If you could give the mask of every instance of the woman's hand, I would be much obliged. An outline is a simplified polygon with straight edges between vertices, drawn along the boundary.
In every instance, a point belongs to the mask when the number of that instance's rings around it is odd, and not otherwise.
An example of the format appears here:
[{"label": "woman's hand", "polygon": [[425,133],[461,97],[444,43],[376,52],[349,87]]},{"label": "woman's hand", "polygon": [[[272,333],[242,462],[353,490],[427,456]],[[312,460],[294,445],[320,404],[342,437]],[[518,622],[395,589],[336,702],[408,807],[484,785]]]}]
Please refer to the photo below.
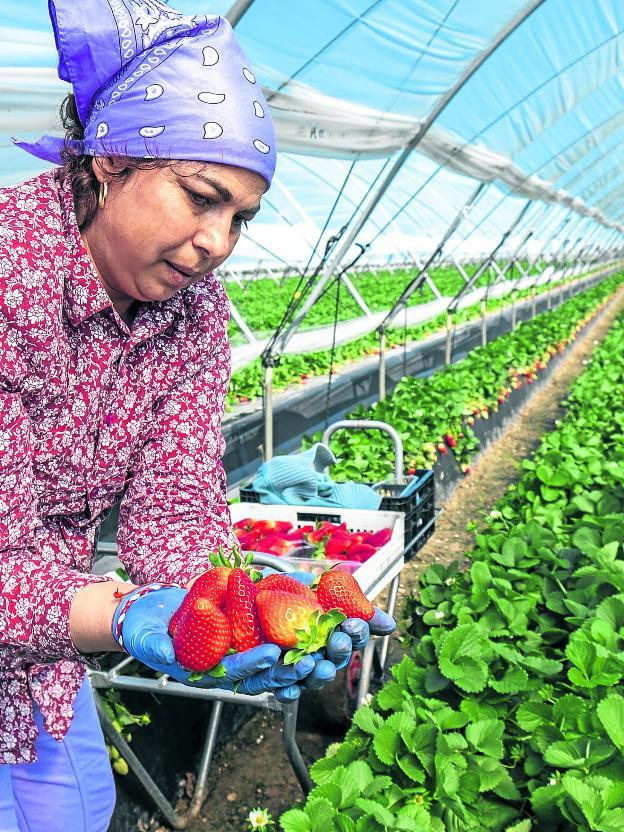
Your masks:
[{"label": "woman's hand", "polygon": [[296,700],[300,694],[299,683],[311,674],[315,667],[315,659],[311,656],[306,656],[294,665],[285,666],[280,659],[281,651],[276,644],[264,644],[243,653],[236,653],[225,656],[221,662],[223,672],[218,675],[192,673],[183,669],[176,660],[172,640],[168,633],[169,621],[184,599],[187,590],[176,587],[161,587],[148,592],[134,600],[131,593],[121,601],[113,618],[113,632],[127,652],[155,671],[167,674],[176,681],[195,687],[231,690],[250,695],[272,692],[279,701],[286,702]]}]

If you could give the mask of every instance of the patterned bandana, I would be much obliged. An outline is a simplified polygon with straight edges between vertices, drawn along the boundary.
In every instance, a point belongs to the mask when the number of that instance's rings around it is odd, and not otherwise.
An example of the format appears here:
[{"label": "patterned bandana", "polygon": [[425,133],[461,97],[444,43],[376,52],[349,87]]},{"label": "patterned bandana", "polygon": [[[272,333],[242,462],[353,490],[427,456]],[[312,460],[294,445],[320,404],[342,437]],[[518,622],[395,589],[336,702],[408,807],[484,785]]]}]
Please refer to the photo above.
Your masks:
[{"label": "patterned bandana", "polygon": [[[58,77],[71,83],[84,133],[84,141],[71,143],[72,149],[91,155],[111,155],[205,161],[233,165],[259,173],[270,184],[275,168],[275,135],[270,112],[254,74],[225,17],[201,15],[186,16],[156,0],[48,0],[59,58]],[[13,140],[16,145],[38,157],[60,165],[64,139],[47,135],[34,142]]]}]

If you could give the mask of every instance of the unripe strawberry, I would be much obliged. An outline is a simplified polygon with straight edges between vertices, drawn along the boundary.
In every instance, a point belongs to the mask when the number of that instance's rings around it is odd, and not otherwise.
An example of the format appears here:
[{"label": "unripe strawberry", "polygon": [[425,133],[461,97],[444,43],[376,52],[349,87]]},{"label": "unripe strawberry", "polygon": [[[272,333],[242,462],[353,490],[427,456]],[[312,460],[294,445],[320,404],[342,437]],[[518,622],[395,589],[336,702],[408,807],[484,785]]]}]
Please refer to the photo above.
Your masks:
[{"label": "unripe strawberry", "polygon": [[447,451],[447,449],[444,443],[439,443],[437,447],[439,452],[443,455],[446,455]]},{"label": "unripe strawberry", "polygon": [[263,633],[268,642],[274,643],[284,648],[293,648],[297,646],[298,640],[297,630],[305,630],[308,626],[312,614],[316,611],[322,611],[317,599],[313,601],[295,594],[273,590],[265,590],[259,592],[256,598],[257,611]]}]

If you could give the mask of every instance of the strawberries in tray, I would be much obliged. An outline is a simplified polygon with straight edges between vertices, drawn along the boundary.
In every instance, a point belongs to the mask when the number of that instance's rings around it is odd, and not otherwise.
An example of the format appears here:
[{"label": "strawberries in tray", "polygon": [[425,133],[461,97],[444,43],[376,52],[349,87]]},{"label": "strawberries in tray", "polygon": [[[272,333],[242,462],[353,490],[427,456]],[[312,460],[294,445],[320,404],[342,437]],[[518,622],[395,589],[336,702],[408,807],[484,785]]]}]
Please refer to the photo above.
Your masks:
[{"label": "strawberries in tray", "polygon": [[246,518],[234,524],[234,532],[243,551],[261,552],[279,556],[290,555],[300,548],[314,546],[313,558],[364,562],[382,547],[388,543],[392,536],[392,531],[389,527],[375,532],[365,531],[350,531],[345,523],[337,524],[326,521],[319,522],[315,525],[305,525],[294,529],[290,522],[271,520]]},{"label": "strawberries in tray", "polygon": [[285,664],[294,663],[304,656],[323,649],[337,626],[348,617],[358,617],[369,621],[375,610],[362,592],[356,580],[348,573],[332,570],[326,572],[310,587],[283,572],[264,577],[251,566],[253,556],[250,552],[244,560],[237,550],[228,558],[221,552],[210,557],[214,567],[197,579],[172,617],[169,627],[177,660],[184,668],[200,674],[222,675],[225,671],[220,662],[227,652],[244,652],[266,642],[276,644],[284,650],[283,660]]}]

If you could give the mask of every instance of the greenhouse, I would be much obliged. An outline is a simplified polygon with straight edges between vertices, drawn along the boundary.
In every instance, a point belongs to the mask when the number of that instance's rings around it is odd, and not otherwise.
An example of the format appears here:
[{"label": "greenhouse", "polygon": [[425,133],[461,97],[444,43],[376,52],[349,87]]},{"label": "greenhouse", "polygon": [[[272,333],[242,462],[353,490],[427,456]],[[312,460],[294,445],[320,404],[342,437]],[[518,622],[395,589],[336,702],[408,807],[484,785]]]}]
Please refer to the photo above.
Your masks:
[{"label": "greenhouse", "polygon": [[[218,0],[205,8],[195,0],[4,0],[0,25],[0,830],[145,830],[328,832],[613,832],[624,829],[624,169],[624,7],[615,0]],[[59,751],[77,761],[59,789]]]}]

